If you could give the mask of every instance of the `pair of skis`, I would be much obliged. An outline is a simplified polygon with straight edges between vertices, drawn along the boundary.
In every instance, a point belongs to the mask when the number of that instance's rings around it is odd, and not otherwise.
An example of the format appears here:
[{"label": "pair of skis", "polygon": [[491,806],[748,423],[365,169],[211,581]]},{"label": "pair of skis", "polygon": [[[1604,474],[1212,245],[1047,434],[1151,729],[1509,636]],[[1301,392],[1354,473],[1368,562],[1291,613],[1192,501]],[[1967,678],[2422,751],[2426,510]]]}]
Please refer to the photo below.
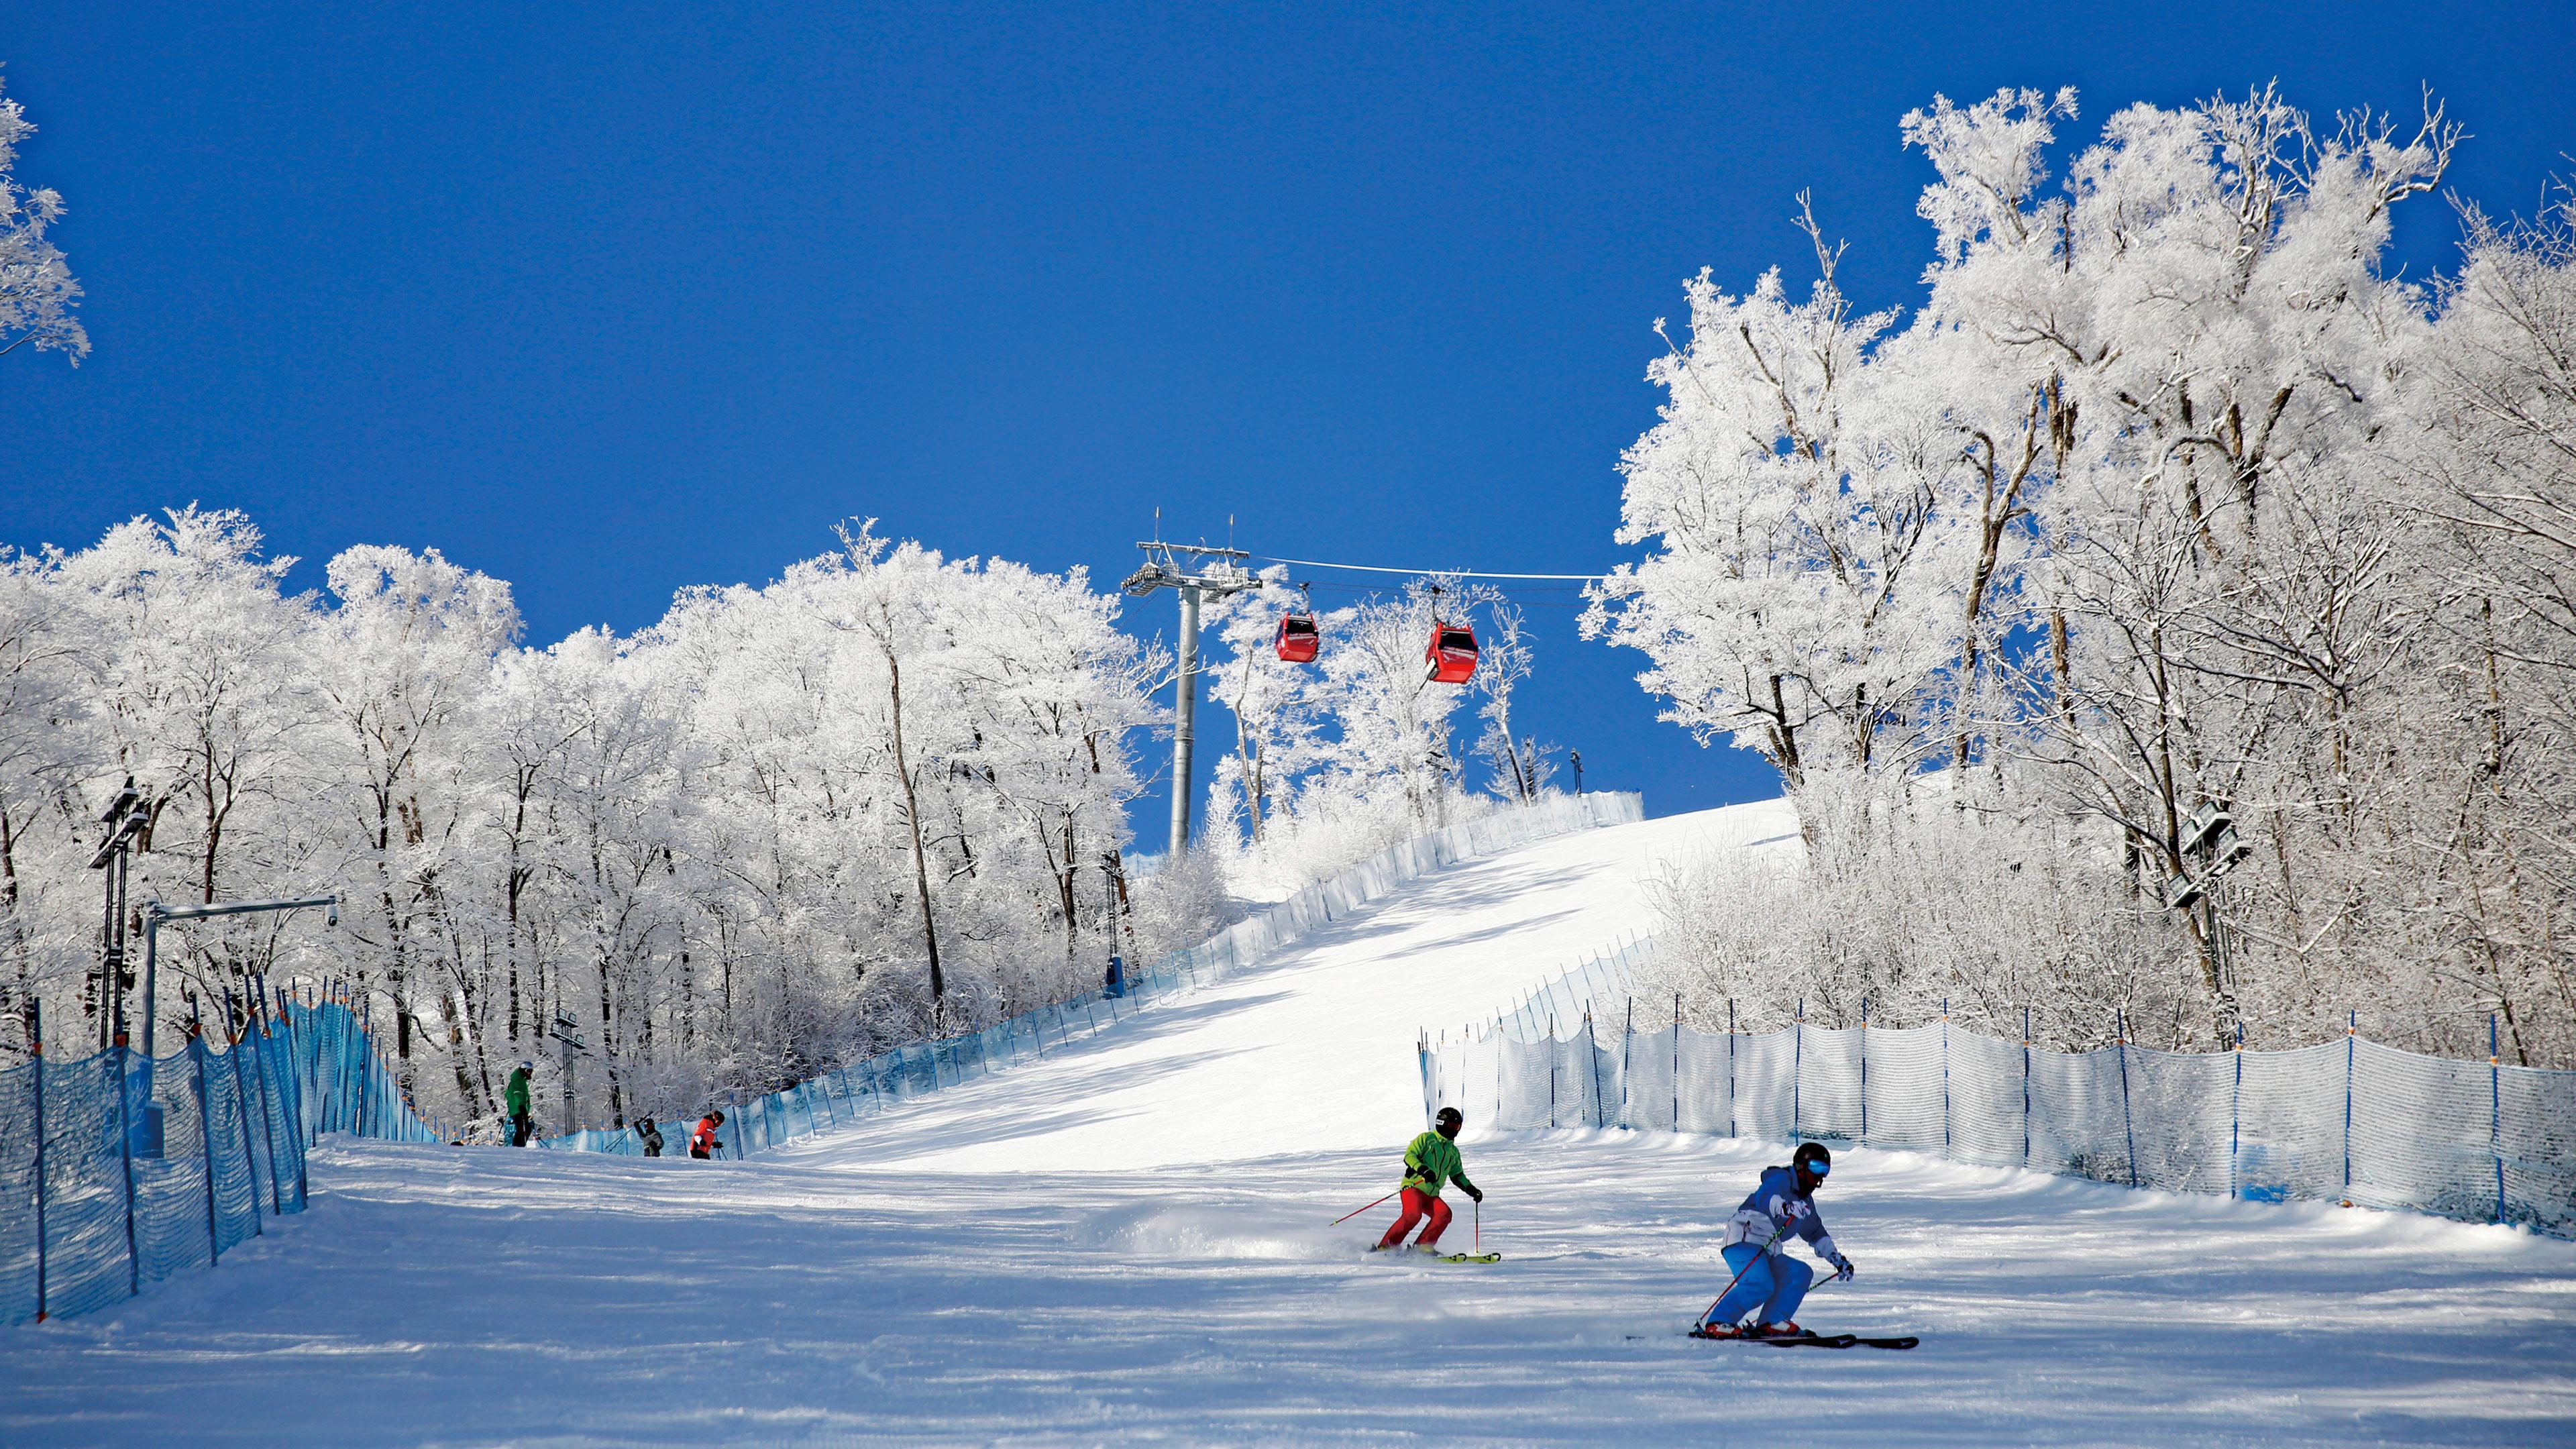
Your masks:
[{"label": "pair of skis", "polygon": [[1372,1252],[1391,1251],[1419,1260],[1436,1261],[1446,1263],[1468,1263],[1487,1264],[1499,1262],[1502,1256],[1498,1253],[1440,1253],[1439,1252],[1400,1248],[1372,1249]]},{"label": "pair of skis", "polygon": [[1695,1327],[1686,1336],[1712,1341],[1753,1343],[1781,1347],[1810,1347],[1832,1349],[1846,1349],[1861,1347],[1889,1350],[1908,1350],[1917,1346],[1919,1339],[1913,1335],[1880,1337],[1845,1334],[1821,1334],[1809,1332],[1787,1335],[1754,1336],[1738,1334],[1712,1334]]}]

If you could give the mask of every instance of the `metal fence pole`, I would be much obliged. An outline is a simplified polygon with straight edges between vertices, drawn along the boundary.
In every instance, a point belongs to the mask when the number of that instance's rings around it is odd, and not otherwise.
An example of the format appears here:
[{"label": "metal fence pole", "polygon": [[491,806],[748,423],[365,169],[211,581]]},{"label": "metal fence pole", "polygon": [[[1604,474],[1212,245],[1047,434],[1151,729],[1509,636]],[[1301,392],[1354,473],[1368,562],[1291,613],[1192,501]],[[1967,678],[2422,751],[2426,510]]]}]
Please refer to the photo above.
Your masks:
[{"label": "metal fence pole", "polygon": [[2230,1198],[2238,1197],[2241,1180],[2239,1158],[2241,1143],[2241,1102],[2243,1047],[2243,1026],[2240,1020],[2235,1027],[2232,1053],[2234,1061],[2231,1109]]},{"label": "metal fence pole", "polygon": [[1584,1018],[1587,1050],[1591,1068],[1590,1074],[1595,1088],[1595,1128],[1606,1128],[1606,1095],[1599,1078],[1600,1062],[1593,1013],[1587,1008]]},{"label": "metal fence pole", "polygon": [[1951,1090],[1950,1085],[1950,1053],[1949,1048],[1950,1028],[1949,999],[1944,997],[1942,1007],[1941,1030],[1942,1091],[1944,1136],[1944,1157],[1953,1155]]},{"label": "metal fence pole", "polygon": [[1868,1138],[1868,1038],[1869,1025],[1868,998],[1864,995],[1861,1002],[1860,1099],[1861,1122],[1860,1129],[1860,1141],[1865,1144]]},{"label": "metal fence pole", "polygon": [[2025,1007],[2024,1014],[2025,1019],[2022,1045],[2023,1079],[2023,1167],[2028,1169],[2030,1156],[2031,1080],[2030,1008]]},{"label": "metal fence pole", "polygon": [[35,1135],[34,1169],[37,1240],[37,1322],[45,1321],[49,1313],[47,1265],[46,1180],[44,1148],[46,1131],[44,1108],[44,1085],[47,1064],[43,1052],[40,1003],[31,1000],[29,1004],[33,1059],[33,1108]]},{"label": "metal fence pole", "polygon": [[219,1261],[220,1251],[210,1113],[204,1071],[204,1048],[199,1025],[192,1020],[188,1040],[201,1123],[201,1147],[206,1178],[207,1227],[209,1236],[210,1264]]},{"label": "metal fence pole", "polygon": [[2126,1037],[2124,1012],[2115,1009],[2115,1034],[2118,1044],[2123,1107],[2124,1135],[2127,1150],[2129,1185],[2135,1188],[2138,1184],[2131,1105],[2131,1093],[2126,1061]]},{"label": "metal fence pole", "polygon": [[1555,1046],[1555,1019],[1552,1014],[1547,1021],[1547,1044],[1549,1048],[1548,1057],[1550,1072],[1550,1106],[1549,1125],[1552,1130],[1556,1125],[1556,1090],[1557,1070]]},{"label": "metal fence pole", "polygon": [[241,1069],[240,1039],[232,1031],[232,998],[228,987],[225,994],[227,1035],[230,1040],[227,1055],[236,1084],[237,1115],[243,1140],[245,1171],[252,1179],[252,1223],[255,1237],[263,1234],[256,1199],[256,1169],[250,1129],[250,1094]]},{"label": "metal fence pole", "polygon": [[2343,1134],[2343,1187],[2341,1206],[2352,1207],[2352,1157],[2351,1150],[2353,1109],[2354,1063],[2357,1029],[2357,1009],[2348,1012],[2346,1075]]},{"label": "metal fence pole", "polygon": [[135,1234],[132,1153],[132,1117],[128,1060],[131,1051],[121,1040],[111,1048],[108,1059],[114,1073],[124,1201],[124,1229],[129,1261],[129,1296],[139,1295],[139,1259]]},{"label": "metal fence pole", "polygon": [[261,1136],[266,1147],[273,1215],[283,1216],[282,1195],[275,1155],[275,1129],[271,1114],[271,1088],[268,1078],[270,1064],[266,1038],[257,1015],[253,1013],[248,1020],[249,1031],[260,1043],[255,1053],[257,1059],[253,1069],[259,1085]]},{"label": "metal fence pole", "polygon": [[[2504,1222],[2504,1062],[2496,1045],[2496,1012],[2488,1010],[2486,1021],[2486,1145],[2496,1153],[2496,1222]],[[126,1192],[131,1197],[130,1185]]]},{"label": "metal fence pole", "polygon": [[1792,1139],[1803,1139],[1802,1098],[1802,1070],[1804,999],[1800,998],[1793,1026],[1793,1122]]},{"label": "metal fence pole", "polygon": [[1738,1135],[1737,1128],[1736,1013],[1733,998],[1728,999],[1728,1065],[1729,1127],[1728,1136],[1732,1139]]},{"label": "metal fence pole", "polygon": [[1623,1130],[1631,1130],[1630,1107],[1633,1058],[1634,1012],[1633,997],[1627,997],[1625,1005],[1622,1046],[1622,1098],[1621,1123]]}]

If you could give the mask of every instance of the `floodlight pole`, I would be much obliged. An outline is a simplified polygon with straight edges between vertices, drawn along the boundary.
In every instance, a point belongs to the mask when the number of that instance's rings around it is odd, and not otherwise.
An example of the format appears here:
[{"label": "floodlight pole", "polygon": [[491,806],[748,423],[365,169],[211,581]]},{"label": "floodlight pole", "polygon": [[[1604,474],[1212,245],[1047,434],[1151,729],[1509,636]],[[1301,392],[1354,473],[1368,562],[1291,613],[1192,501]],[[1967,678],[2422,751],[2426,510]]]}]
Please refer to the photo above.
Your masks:
[{"label": "floodlight pole", "polygon": [[127,928],[127,894],[131,852],[153,819],[154,805],[142,796],[130,774],[99,820],[106,832],[88,867],[104,872],[104,916],[102,924],[101,986],[98,1048],[101,1052],[127,1046],[125,1007],[125,971]]},{"label": "floodlight pole", "polygon": [[[1219,597],[1263,587],[1263,581],[1242,566],[1249,552],[1230,548],[1173,544],[1158,539],[1137,544],[1149,557],[1122,585],[1122,592],[1141,599],[1161,588],[1173,588],[1180,595],[1180,611],[1169,851],[1174,858],[1186,852],[1189,844],[1192,797],[1195,700],[1198,673],[1200,601],[1203,595]],[[1194,572],[1182,568],[1177,556],[1189,555]],[[1203,558],[1216,560],[1212,565],[1202,565]]]},{"label": "floodlight pole", "polygon": [[164,923],[252,913],[277,912],[316,907],[328,908],[328,923],[337,926],[339,895],[334,894],[302,898],[238,902],[222,902],[186,907],[168,907],[156,900],[148,901],[143,914],[145,941],[142,1016],[142,1054],[148,1059],[153,1057],[157,990],[157,932]]}]

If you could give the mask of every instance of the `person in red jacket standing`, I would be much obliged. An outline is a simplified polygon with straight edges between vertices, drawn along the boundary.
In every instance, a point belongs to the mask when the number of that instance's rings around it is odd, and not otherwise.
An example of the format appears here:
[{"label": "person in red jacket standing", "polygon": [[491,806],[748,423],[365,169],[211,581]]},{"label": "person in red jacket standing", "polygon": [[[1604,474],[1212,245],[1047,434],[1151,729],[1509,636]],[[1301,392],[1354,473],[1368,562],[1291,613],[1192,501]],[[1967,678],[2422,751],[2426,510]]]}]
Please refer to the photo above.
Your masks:
[{"label": "person in red jacket standing", "polygon": [[712,1110],[700,1121],[690,1140],[689,1154],[692,1158],[704,1160],[712,1157],[715,1152],[722,1150],[724,1144],[715,1137],[716,1130],[725,1120],[722,1110]]}]

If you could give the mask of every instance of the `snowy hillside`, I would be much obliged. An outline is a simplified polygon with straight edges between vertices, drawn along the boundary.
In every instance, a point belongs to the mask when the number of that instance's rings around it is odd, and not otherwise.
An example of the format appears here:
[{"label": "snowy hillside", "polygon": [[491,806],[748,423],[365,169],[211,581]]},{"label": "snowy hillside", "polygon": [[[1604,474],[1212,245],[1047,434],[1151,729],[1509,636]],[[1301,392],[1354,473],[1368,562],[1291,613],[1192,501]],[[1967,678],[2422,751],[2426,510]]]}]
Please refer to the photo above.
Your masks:
[{"label": "snowy hillside", "polygon": [[1801,1320],[1924,1335],[1909,1355],[1697,1344],[1679,1334],[1724,1283],[1715,1232],[1776,1146],[1608,1132],[1465,1140],[1495,1266],[1389,1261],[1362,1253],[1390,1212],[1323,1224],[1394,1186],[1402,1143],[1422,1125],[1416,1029],[1482,1017],[1585,951],[1645,926],[1640,882],[1681,851],[1775,848],[1789,821],[1775,803],[1556,838],[1426,878],[1239,977],[1035,1063],[745,1164],[342,1144],[315,1154],[313,1209],[201,1274],[116,1310],[0,1335],[0,1441],[12,1445],[188,1444],[1569,1443],[2567,1443],[2576,1431],[2576,1245],[2406,1215],[2176,1197],[1870,1151],[1846,1152],[1821,1200],[1859,1280],[1819,1290]]}]

